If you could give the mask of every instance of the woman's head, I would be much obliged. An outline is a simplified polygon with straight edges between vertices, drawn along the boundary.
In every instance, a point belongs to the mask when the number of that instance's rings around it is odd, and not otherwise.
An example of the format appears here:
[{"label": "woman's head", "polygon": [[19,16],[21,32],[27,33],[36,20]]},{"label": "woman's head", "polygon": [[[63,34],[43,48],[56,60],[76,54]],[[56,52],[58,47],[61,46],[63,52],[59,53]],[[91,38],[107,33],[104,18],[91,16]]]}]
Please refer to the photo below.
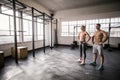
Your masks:
[{"label": "woman's head", "polygon": [[82,32],[83,31],[87,30],[86,29],[86,28],[83,24],[81,27]]}]

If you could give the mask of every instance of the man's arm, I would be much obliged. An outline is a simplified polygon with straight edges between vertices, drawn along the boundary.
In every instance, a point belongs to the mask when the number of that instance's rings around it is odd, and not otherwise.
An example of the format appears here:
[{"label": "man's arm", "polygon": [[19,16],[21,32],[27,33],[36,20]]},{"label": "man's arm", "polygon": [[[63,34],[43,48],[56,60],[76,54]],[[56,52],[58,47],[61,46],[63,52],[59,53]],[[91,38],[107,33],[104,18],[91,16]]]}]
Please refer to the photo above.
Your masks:
[{"label": "man's arm", "polygon": [[95,32],[92,37],[92,42],[94,45],[94,39],[96,32]]},{"label": "man's arm", "polygon": [[87,36],[88,36],[88,40],[85,42],[87,42],[91,39],[90,35],[86,32]]},{"label": "man's arm", "polygon": [[106,42],[108,40],[108,36],[106,32],[104,31],[102,31],[104,37],[103,38],[102,43]]},{"label": "man's arm", "polygon": [[94,34],[92,37],[92,42],[94,45]]}]

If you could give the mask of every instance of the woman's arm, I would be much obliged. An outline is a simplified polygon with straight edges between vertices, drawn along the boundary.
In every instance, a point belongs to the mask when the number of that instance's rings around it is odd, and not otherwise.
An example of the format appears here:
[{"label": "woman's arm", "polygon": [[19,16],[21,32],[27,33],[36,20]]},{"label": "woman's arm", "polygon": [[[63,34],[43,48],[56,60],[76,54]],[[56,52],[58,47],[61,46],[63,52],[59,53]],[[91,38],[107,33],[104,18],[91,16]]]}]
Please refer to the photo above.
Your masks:
[{"label": "woman's arm", "polygon": [[78,42],[80,38],[80,31],[78,34]]},{"label": "woman's arm", "polygon": [[86,32],[87,37],[88,35],[88,40],[85,42],[87,42],[91,39],[90,35]]}]

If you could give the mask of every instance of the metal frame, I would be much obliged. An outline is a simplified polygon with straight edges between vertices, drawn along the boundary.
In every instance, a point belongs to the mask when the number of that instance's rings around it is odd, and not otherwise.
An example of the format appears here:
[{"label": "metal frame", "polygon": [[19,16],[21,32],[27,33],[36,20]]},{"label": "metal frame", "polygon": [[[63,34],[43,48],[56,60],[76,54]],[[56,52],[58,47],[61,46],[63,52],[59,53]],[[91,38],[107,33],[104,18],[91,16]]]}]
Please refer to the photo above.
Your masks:
[{"label": "metal frame", "polygon": [[45,52],[45,25],[46,21],[51,23],[51,46],[50,47],[52,51],[53,46],[52,43],[53,45],[52,40],[52,30],[53,32],[52,28],[53,30],[52,20],[54,19],[53,16],[50,16],[44,13],[43,14],[43,42],[44,54]]},{"label": "metal frame", "polygon": [[57,32],[58,28],[57,25],[58,27],[57,21],[58,20],[54,18],[53,21],[54,21],[53,24],[55,24],[56,29],[55,30],[55,39],[54,46],[57,47],[58,43],[58,33]]},{"label": "metal frame", "polygon": [[[35,20],[34,22],[34,17],[38,17],[42,16],[43,22],[43,47],[44,49],[43,50],[45,54],[45,22],[47,21],[51,21],[51,50],[52,48],[52,25],[53,27],[52,22],[53,18],[54,20],[53,16],[50,16],[45,13],[42,12],[38,10],[33,7],[31,7],[25,4],[20,2],[17,0],[3,0],[3,3],[1,0],[0,5],[3,5],[10,8],[11,9],[13,9],[13,13],[14,25],[14,40],[15,54],[15,63],[18,64],[18,58],[17,43],[17,37],[16,22],[16,18],[20,18],[23,19],[23,17],[22,13],[26,13],[32,15],[32,43],[33,53],[33,57],[35,57],[35,51],[34,36],[34,24]],[[21,17],[16,16],[16,11],[22,12],[21,13]],[[9,14],[4,14],[6,15],[7,15]],[[8,15],[11,16],[13,15]],[[57,22],[56,25],[57,27]],[[1,13],[3,14],[5,13]],[[38,13],[35,13],[36,12]]]},{"label": "metal frame", "polygon": [[73,43],[75,40],[75,28],[78,27],[82,27],[80,26],[74,26],[74,30],[73,33],[74,31],[73,38]]},{"label": "metal frame", "polygon": [[58,44],[58,32],[57,34],[58,26],[58,20],[56,18],[56,47]]},{"label": "metal frame", "polygon": [[110,47],[110,33],[111,27],[110,29],[111,23],[109,23],[109,27],[108,34],[108,47]]},{"label": "metal frame", "polygon": [[0,12],[2,12],[1,7],[2,5],[0,3]]},{"label": "metal frame", "polygon": [[[14,41],[15,55],[15,63],[18,64],[18,56],[17,43],[17,35],[16,22],[16,10],[18,9],[22,9],[26,8],[22,3],[16,0],[4,0],[2,4],[1,2],[0,5],[4,5],[10,8],[13,9],[13,14],[14,28]],[[7,4],[8,5],[6,5],[6,4]],[[2,13],[2,12],[1,11],[1,13]]]},{"label": "metal frame", "polygon": [[43,50],[45,54],[45,13],[43,13]]},{"label": "metal frame", "polygon": [[50,47],[52,51],[53,46],[52,48],[52,22],[53,18],[51,16],[51,47]]},{"label": "metal frame", "polygon": [[110,49],[110,33],[112,28],[120,28],[120,26],[112,27],[111,28],[111,23],[109,24],[109,28],[108,37],[109,35],[108,42],[108,46]]},{"label": "metal frame", "polygon": [[18,63],[18,56],[17,43],[17,39],[16,26],[16,9],[15,0],[13,0],[13,9],[14,21],[14,39],[15,45],[14,43],[15,51],[15,61],[17,65]]},{"label": "metal frame", "polygon": [[32,6],[32,43],[33,53],[33,57],[35,57],[35,50],[34,37],[34,8]]}]

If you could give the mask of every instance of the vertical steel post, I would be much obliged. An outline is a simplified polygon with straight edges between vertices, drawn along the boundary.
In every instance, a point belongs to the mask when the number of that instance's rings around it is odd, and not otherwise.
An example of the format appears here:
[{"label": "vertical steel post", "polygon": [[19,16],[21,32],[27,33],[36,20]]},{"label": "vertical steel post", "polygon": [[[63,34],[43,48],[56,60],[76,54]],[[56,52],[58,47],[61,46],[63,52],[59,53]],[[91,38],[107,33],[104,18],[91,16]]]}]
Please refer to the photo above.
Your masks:
[{"label": "vertical steel post", "polygon": [[18,63],[18,57],[17,44],[17,38],[16,25],[16,7],[15,0],[13,0],[13,14],[14,26],[14,41],[15,53],[15,61],[17,65]]},{"label": "vertical steel post", "polygon": [[32,6],[32,43],[33,53],[33,57],[35,57],[35,51],[34,38],[34,8]]},{"label": "vertical steel post", "polygon": [[109,27],[108,36],[108,47],[110,47],[110,31],[111,29],[110,24],[112,23],[109,23]]},{"label": "vertical steel post", "polygon": [[56,47],[58,44],[58,32],[57,34],[58,26],[58,22],[56,18]]},{"label": "vertical steel post", "polygon": [[43,13],[43,47],[44,49],[43,50],[45,54],[45,13]]},{"label": "vertical steel post", "polygon": [[52,15],[51,17],[51,47],[50,47],[52,51]]}]

